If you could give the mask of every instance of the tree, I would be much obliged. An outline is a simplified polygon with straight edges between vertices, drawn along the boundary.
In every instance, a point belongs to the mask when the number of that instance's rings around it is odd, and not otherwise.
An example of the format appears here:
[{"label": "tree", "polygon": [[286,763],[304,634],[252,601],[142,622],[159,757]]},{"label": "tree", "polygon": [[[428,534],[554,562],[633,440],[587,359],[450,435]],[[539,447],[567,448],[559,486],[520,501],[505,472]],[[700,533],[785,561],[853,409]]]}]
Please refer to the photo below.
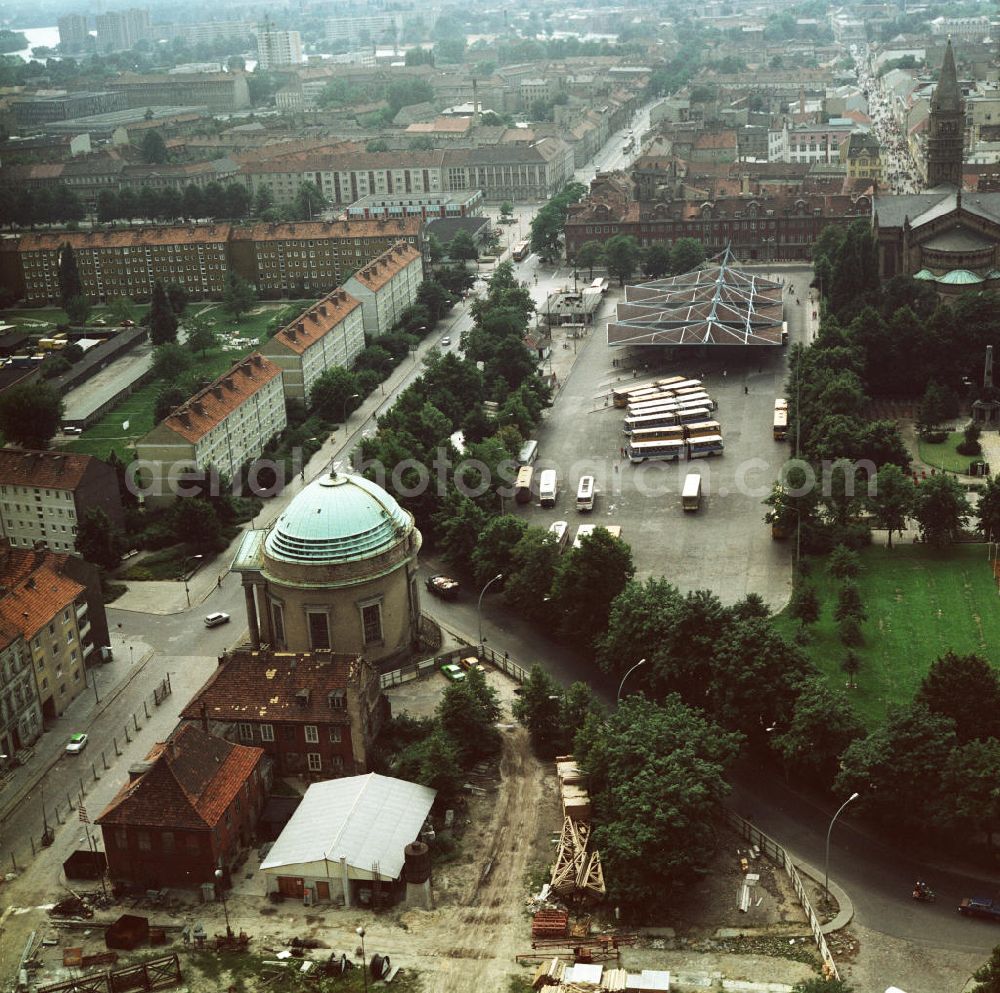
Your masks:
[{"label": "tree", "polygon": [[154,420],[157,424],[164,419],[174,408],[180,406],[187,397],[187,393],[179,387],[170,385],[160,390],[156,398],[154,408]]},{"label": "tree", "polygon": [[499,751],[500,745],[499,733],[495,725],[499,717],[499,708],[495,692],[486,684],[484,675],[477,669],[467,671],[465,680],[447,688],[436,710],[436,716],[463,768],[469,768],[477,762],[491,757]]},{"label": "tree", "polygon": [[98,194],[96,204],[97,220],[104,223],[114,220],[120,216],[117,192],[110,190],[101,190]]},{"label": "tree", "polygon": [[932,380],[927,386],[918,409],[917,426],[918,432],[923,435],[929,434],[938,430],[939,426],[949,416],[949,405],[947,396],[941,387]]},{"label": "tree", "polygon": [[166,162],[168,157],[167,147],[161,134],[156,130],[150,129],[146,131],[142,142],[141,153],[143,161],[148,164],[162,164]]},{"label": "tree", "polygon": [[673,890],[691,882],[715,850],[715,823],[721,801],[729,790],[722,774],[737,752],[740,737],[722,730],[672,695],[659,705],[635,695],[627,697],[606,717],[590,717],[577,736],[574,754],[589,777],[595,825],[592,843],[602,854],[610,900],[630,914],[641,916],[660,906]]},{"label": "tree", "polygon": [[864,608],[860,593],[856,584],[852,582],[844,582],[838,592],[838,599],[834,615],[836,621],[841,621],[847,618],[852,618],[860,623],[867,619],[867,614]]},{"label": "tree", "polygon": [[228,277],[223,297],[223,308],[232,315],[235,322],[239,323],[243,314],[250,310],[256,301],[257,295],[253,286],[236,273],[231,271]]},{"label": "tree", "polygon": [[193,220],[205,215],[206,211],[205,199],[202,190],[194,184],[188,184],[184,190],[182,198],[182,208],[183,216]]},{"label": "tree", "polygon": [[962,743],[970,740],[1000,737],[1000,678],[988,661],[976,654],[960,655],[949,651],[934,661],[918,688],[915,699],[933,712],[951,719],[954,723],[957,739]]},{"label": "tree", "polygon": [[514,547],[511,555],[509,564],[505,570],[504,597],[507,604],[528,620],[542,622],[551,617],[550,602],[547,597],[552,586],[560,556],[560,549],[552,534],[540,527],[529,527]]},{"label": "tree", "polygon": [[470,569],[475,548],[487,522],[487,515],[473,499],[455,492],[448,495],[442,503],[441,510],[433,517],[437,533],[437,543],[443,556],[450,565],[458,570],[463,571]]},{"label": "tree", "polygon": [[820,618],[820,603],[818,595],[814,586],[806,584],[801,584],[796,587],[790,606],[790,616],[799,621],[801,629],[813,624]]},{"label": "tree", "polygon": [[793,988],[793,993],[854,993],[854,989],[843,980],[830,980],[822,975],[798,982]]},{"label": "tree", "polygon": [[940,473],[922,481],[915,491],[913,514],[920,526],[922,539],[935,547],[942,547],[955,540],[971,513],[971,508],[965,495],[955,478]]},{"label": "tree", "polygon": [[173,342],[169,342],[158,346],[154,349],[152,366],[153,377],[168,384],[174,383],[184,371],[185,372],[191,367],[192,361],[190,354],[185,348]]},{"label": "tree", "polygon": [[976,510],[978,526],[987,541],[995,541],[1000,540],[1000,473],[988,479],[985,487],[981,490]]},{"label": "tree", "polygon": [[76,539],[76,550],[86,560],[108,571],[116,568],[120,561],[123,548],[123,541],[121,533],[112,523],[106,513],[100,507],[89,507],[83,511],[79,521]]},{"label": "tree", "polygon": [[513,204],[509,201],[503,201],[500,206],[500,221],[504,224],[509,224],[513,219]]},{"label": "tree", "polygon": [[447,253],[450,259],[467,261],[478,259],[479,252],[469,232],[464,230],[459,230],[447,245]]},{"label": "tree", "polygon": [[1000,993],[1000,945],[996,945],[993,950],[989,960],[973,973],[973,979],[977,982],[975,986],[971,988],[970,993]]},{"label": "tree", "polygon": [[605,259],[609,274],[617,278],[620,286],[624,286],[625,282],[632,276],[638,265],[641,254],[641,249],[637,240],[631,235],[615,235],[605,242]]},{"label": "tree", "polygon": [[82,286],[74,250],[69,242],[65,242],[60,249],[58,259],[58,279],[61,300],[64,307],[69,299],[83,295]]},{"label": "tree", "polygon": [[175,500],[170,510],[170,520],[175,533],[183,536],[189,544],[200,549],[204,548],[213,551],[220,550],[225,546],[222,525],[211,502],[198,497]]},{"label": "tree", "polygon": [[848,688],[857,689],[856,677],[861,667],[861,663],[857,653],[849,649],[841,661],[841,668],[847,677]]},{"label": "tree", "polygon": [[561,695],[558,684],[536,663],[521,688],[521,695],[515,700],[512,708],[514,717],[528,730],[533,746],[541,757],[551,759],[556,753],[554,745],[559,735],[559,727]]},{"label": "tree", "polygon": [[344,367],[334,366],[321,374],[314,383],[309,398],[309,409],[332,424],[339,424],[361,401],[357,375]]},{"label": "tree", "polygon": [[988,847],[992,849],[994,844],[993,836],[1000,823],[1000,793],[996,786],[1000,772],[1000,741],[990,738],[986,740],[972,740],[959,745],[948,756],[942,778],[943,791],[939,819],[942,826],[952,828],[970,840],[978,840],[977,835],[984,837]]},{"label": "tree", "polygon": [[524,519],[510,514],[492,518],[486,525],[472,554],[472,562],[475,582],[480,586],[497,574],[508,573],[513,550],[526,531],[528,526]]},{"label": "tree", "polygon": [[674,244],[671,251],[671,262],[672,272],[679,274],[692,271],[700,267],[706,257],[705,249],[701,242],[693,238],[685,237],[677,240]]},{"label": "tree", "polygon": [[260,186],[255,193],[253,200],[253,213],[258,217],[262,215],[267,211],[274,207],[274,199],[271,190],[268,186]]},{"label": "tree", "polygon": [[296,194],[294,210],[298,219],[311,220],[323,210],[325,202],[322,192],[315,182],[305,181],[300,184]]},{"label": "tree", "polygon": [[65,301],[64,308],[71,322],[76,325],[84,325],[91,311],[91,306],[87,297],[81,294],[71,297]]},{"label": "tree", "polygon": [[589,278],[593,279],[594,267],[602,264],[605,256],[603,243],[596,240],[588,240],[581,245],[576,254],[574,264],[581,268],[587,268],[589,272]]},{"label": "tree", "polygon": [[178,318],[182,316],[189,302],[189,295],[186,289],[178,283],[170,283],[165,288],[170,307],[172,311]]},{"label": "tree", "polygon": [[178,324],[176,314],[173,309],[163,284],[160,280],[156,280],[153,285],[149,312],[147,319],[150,329],[150,339],[154,346],[166,344],[176,341]]},{"label": "tree", "polygon": [[236,219],[247,218],[250,208],[250,197],[245,186],[239,183],[228,183],[225,188],[226,213],[228,217]]},{"label": "tree", "polygon": [[857,577],[861,569],[860,559],[857,552],[842,545],[838,545],[831,552],[828,563],[828,569],[831,575],[837,580],[853,579]]},{"label": "tree", "polygon": [[672,271],[671,251],[669,246],[662,242],[658,242],[648,247],[643,254],[642,264],[644,273],[652,279],[662,278]]},{"label": "tree", "polygon": [[561,631],[568,640],[582,648],[591,648],[595,637],[606,629],[612,602],[632,577],[635,570],[629,546],[617,538],[613,538],[605,528],[599,526],[592,534],[583,537],[580,547],[572,549],[561,558],[551,592],[554,611],[559,618]]},{"label": "tree", "polygon": [[[878,527],[886,529],[888,534],[888,547],[892,549],[892,535],[894,530],[901,535],[906,526],[906,522],[912,511],[914,499],[914,486],[910,479],[904,475],[899,466],[894,464],[886,464],[877,472],[875,493],[868,496],[868,505]],[[998,491],[997,510],[997,522],[1000,526],[1000,491]],[[980,500],[979,509],[982,514],[984,496]]]},{"label": "tree", "polygon": [[48,383],[34,383],[29,385],[16,385],[0,393],[0,431],[7,442],[29,449],[45,449],[56,432],[63,418],[63,401]]},{"label": "tree", "polygon": [[190,322],[186,343],[190,350],[204,354],[216,346],[216,336],[208,322],[200,318],[196,318]]}]

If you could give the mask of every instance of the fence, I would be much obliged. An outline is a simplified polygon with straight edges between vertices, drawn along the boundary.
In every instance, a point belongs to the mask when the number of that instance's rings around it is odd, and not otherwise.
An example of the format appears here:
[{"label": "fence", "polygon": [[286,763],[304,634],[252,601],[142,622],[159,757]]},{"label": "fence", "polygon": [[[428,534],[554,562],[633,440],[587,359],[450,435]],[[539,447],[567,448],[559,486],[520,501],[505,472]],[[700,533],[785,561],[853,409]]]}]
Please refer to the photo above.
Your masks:
[{"label": "fence", "polygon": [[386,673],[381,673],[381,689],[385,689],[432,675],[444,664],[457,662],[461,658],[469,656],[470,652],[478,655],[482,660],[491,664],[519,684],[523,684],[528,676],[525,669],[511,659],[507,653],[500,654],[488,647],[484,647],[481,653],[477,653],[471,646],[431,657]]},{"label": "fence", "polygon": [[765,855],[784,869],[789,877],[801,905],[806,914],[808,923],[818,950],[823,960],[825,969],[831,978],[840,978],[833,958],[821,929],[821,924],[810,902],[799,873],[788,854],[779,844],[743,818],[731,811],[726,811],[727,818],[749,844],[757,846]]},{"label": "fence", "polygon": [[87,752],[91,757],[89,768],[78,775],[78,788],[57,795],[45,790],[44,775],[23,787],[19,795],[8,801],[6,808],[9,812],[20,806],[27,795],[38,786],[39,796],[40,832],[30,831],[27,839],[28,845],[9,849],[7,854],[11,868],[15,873],[24,869],[42,847],[52,845],[56,828],[75,818],[88,824],[93,818],[85,809],[84,802],[88,791],[115,763],[122,754],[122,745],[130,743],[158,706],[172,694],[169,673],[142,701],[141,705],[119,731],[111,734],[110,744],[106,740],[100,745],[95,741],[88,741]]},{"label": "fence", "polygon": [[55,984],[39,987],[37,993],[127,993],[134,990],[150,991],[168,988],[181,984],[183,978],[179,963],[178,954],[174,954],[146,961],[134,966],[128,966],[87,976],[80,976]]}]

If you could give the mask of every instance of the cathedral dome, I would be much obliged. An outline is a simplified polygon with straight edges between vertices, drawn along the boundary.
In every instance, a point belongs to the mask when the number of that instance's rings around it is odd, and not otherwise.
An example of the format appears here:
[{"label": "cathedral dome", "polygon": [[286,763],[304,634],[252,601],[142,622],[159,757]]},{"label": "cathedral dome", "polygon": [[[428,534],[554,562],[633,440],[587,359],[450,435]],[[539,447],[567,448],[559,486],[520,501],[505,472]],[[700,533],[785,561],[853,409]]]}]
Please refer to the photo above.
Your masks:
[{"label": "cathedral dome", "polygon": [[264,542],[264,551],[267,558],[290,563],[344,563],[376,557],[394,547],[413,527],[412,520],[391,495],[376,484],[358,475],[342,475],[331,472],[312,482],[295,497],[275,523]]}]

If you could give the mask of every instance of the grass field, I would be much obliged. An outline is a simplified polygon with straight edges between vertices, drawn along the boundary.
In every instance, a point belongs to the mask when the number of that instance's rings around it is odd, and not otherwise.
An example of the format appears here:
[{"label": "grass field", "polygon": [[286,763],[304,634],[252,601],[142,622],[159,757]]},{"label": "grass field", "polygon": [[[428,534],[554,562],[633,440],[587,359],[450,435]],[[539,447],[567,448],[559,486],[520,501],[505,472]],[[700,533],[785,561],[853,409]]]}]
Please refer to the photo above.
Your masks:
[{"label": "grass field", "polygon": [[[54,307],[47,308],[13,309],[0,312],[0,322],[15,325],[30,333],[36,331],[40,333],[53,330],[59,324],[68,323],[69,319],[64,310]],[[92,324],[95,318],[104,317],[109,325],[118,323],[110,317],[110,307],[103,305],[94,305],[88,318],[88,324]],[[148,312],[148,304],[131,304],[137,321]]]},{"label": "grass field", "polygon": [[[985,545],[960,545],[938,553],[922,545],[903,545],[890,550],[880,545],[861,552],[863,570],[857,581],[868,619],[863,626],[865,644],[856,650],[861,662],[856,689],[849,691],[861,719],[869,726],[882,722],[889,704],[909,702],[933,661],[950,649],[960,654],[976,652],[1000,666],[1000,604]],[[813,560],[813,572],[808,581],[815,585],[823,608],[819,622],[810,628],[812,639],[804,649],[834,685],[844,687],[846,679],[839,665],[847,652],[839,640],[833,615],[839,584],[828,575],[823,560]],[[792,638],[798,625],[784,612],[777,619],[778,629]]]},{"label": "grass field", "polygon": [[960,455],[955,448],[964,440],[964,434],[960,432],[951,432],[945,442],[938,444],[932,444],[923,440],[919,440],[919,456],[922,461],[930,466],[961,474],[968,474],[970,462],[977,457]]}]

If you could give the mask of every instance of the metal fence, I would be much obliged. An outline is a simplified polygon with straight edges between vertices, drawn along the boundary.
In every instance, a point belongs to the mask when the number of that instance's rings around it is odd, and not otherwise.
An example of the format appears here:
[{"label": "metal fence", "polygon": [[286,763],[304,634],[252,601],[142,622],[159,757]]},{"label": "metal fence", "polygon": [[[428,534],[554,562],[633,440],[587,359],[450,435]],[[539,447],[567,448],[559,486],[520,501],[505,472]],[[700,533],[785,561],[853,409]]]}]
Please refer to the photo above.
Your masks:
[{"label": "metal fence", "polygon": [[806,914],[808,923],[818,950],[823,960],[826,972],[834,979],[840,979],[834,960],[821,929],[821,923],[810,902],[800,875],[787,852],[784,848],[749,822],[735,813],[727,810],[726,815],[730,822],[751,846],[757,846],[761,852],[785,870],[792,884],[801,905]]},{"label": "metal fence", "polygon": [[508,653],[501,654],[488,647],[484,647],[480,654],[474,647],[470,646],[433,656],[388,672],[382,673],[380,677],[382,690],[433,675],[443,664],[455,662],[474,653],[483,661],[489,663],[519,684],[523,684],[528,676],[525,669],[510,658]]},{"label": "metal fence", "polygon": [[[44,783],[48,768],[20,788],[17,794],[4,801],[5,818],[13,810],[22,806],[25,799],[38,787],[38,829],[30,831],[26,844],[8,849],[4,859],[15,873],[24,869],[40,850],[53,842],[56,829],[71,819],[92,821],[96,811],[80,813],[89,790],[116,762],[123,754],[123,747],[131,742],[155,711],[172,693],[169,674],[142,700],[141,705],[120,729],[109,732],[110,740],[89,739],[86,753],[80,757],[86,764],[86,757],[90,758],[89,766],[81,764],[77,783],[68,790],[57,793],[46,789]],[[50,762],[49,769],[59,759],[60,755]]]}]

